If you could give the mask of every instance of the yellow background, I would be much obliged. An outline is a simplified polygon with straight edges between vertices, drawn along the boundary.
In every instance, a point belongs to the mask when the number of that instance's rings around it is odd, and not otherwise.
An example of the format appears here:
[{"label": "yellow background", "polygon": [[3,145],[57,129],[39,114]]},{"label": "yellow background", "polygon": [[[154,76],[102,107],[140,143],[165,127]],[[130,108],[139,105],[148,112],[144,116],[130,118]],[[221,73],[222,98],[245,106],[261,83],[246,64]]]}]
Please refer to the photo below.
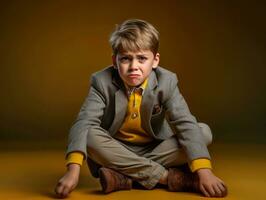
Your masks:
[{"label": "yellow background", "polygon": [[201,121],[210,125],[216,141],[266,143],[265,130],[266,98],[265,87],[266,83],[265,78],[265,42],[265,4],[251,1],[247,3],[240,3],[228,1],[179,1],[169,0],[147,1],[92,1],[72,0],[24,1],[15,0],[11,1],[1,1],[0,6],[0,89],[1,93],[0,106],[0,139],[7,142],[22,141],[32,141],[36,143],[44,141],[60,141],[66,142],[69,130],[88,92],[90,74],[111,64],[111,49],[108,43],[109,36],[117,23],[129,18],[139,18],[151,22],[160,32],[161,36],[160,47],[161,61],[160,65],[177,73],[179,80],[179,86],[188,103],[192,113]]},{"label": "yellow background", "polygon": [[[248,199],[265,200],[265,170],[266,128],[265,124],[266,104],[265,55],[266,39],[265,16],[266,4],[261,1],[235,1],[195,0],[185,1],[163,0],[135,1],[43,0],[2,0],[0,4],[0,153],[1,160],[0,177],[0,199],[54,199],[54,188],[58,180],[66,172],[64,154],[69,130],[88,92],[90,74],[111,64],[111,49],[108,43],[108,39],[116,24],[130,18],[140,18],[151,22],[161,32],[161,65],[177,73],[179,80],[179,86],[192,112],[199,121],[209,124],[214,134],[214,142],[209,149],[211,154],[215,174],[227,183],[230,195],[224,199]],[[77,189],[71,193],[70,199],[168,199],[203,199],[199,194],[187,193],[171,193],[162,189],[121,191],[106,196],[101,193],[99,181],[91,177],[84,163]]]}]

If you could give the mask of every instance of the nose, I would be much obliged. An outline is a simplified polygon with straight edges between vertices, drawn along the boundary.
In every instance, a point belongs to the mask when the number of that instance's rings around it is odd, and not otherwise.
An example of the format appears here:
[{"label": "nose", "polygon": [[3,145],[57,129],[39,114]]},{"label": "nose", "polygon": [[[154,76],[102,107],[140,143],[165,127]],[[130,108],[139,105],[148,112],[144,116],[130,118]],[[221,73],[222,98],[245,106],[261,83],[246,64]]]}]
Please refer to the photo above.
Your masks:
[{"label": "nose", "polygon": [[130,68],[129,66],[130,70],[134,70],[134,71],[138,69],[138,60],[136,59],[132,59],[132,60],[130,64]]}]

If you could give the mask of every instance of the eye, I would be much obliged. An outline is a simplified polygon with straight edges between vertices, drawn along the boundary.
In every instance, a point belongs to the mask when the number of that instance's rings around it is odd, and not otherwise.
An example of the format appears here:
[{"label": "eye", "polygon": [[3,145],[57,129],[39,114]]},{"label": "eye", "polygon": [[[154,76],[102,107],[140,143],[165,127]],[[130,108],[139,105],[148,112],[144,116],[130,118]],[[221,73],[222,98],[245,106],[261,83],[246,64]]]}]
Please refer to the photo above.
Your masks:
[{"label": "eye", "polygon": [[144,56],[141,56],[138,58],[140,62],[144,62],[148,59]]},{"label": "eye", "polygon": [[124,56],[119,59],[121,63],[122,61],[122,63],[130,61],[130,58],[126,56]]}]

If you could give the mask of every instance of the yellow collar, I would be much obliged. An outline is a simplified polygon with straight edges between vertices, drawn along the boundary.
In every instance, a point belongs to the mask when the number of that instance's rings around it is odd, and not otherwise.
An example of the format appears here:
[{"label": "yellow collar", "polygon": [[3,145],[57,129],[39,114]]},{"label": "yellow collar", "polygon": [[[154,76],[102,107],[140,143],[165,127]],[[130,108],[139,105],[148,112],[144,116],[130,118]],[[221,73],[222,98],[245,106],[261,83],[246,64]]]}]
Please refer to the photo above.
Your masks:
[{"label": "yellow collar", "polygon": [[144,93],[144,91],[147,86],[148,80],[148,78],[146,78],[142,84],[138,87],[132,87],[130,88],[126,83],[125,86],[127,91],[127,95],[130,96],[134,91],[139,92],[142,96]]}]

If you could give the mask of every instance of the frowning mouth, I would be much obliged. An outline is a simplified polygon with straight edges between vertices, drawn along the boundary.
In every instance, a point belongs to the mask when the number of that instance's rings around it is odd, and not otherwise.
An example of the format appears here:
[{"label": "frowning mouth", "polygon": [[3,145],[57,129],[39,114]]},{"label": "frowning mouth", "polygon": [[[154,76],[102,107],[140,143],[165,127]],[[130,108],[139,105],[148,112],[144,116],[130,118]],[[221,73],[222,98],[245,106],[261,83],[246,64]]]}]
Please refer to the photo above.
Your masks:
[{"label": "frowning mouth", "polygon": [[135,77],[139,77],[141,75],[135,74],[129,74],[128,77],[134,78]]}]

